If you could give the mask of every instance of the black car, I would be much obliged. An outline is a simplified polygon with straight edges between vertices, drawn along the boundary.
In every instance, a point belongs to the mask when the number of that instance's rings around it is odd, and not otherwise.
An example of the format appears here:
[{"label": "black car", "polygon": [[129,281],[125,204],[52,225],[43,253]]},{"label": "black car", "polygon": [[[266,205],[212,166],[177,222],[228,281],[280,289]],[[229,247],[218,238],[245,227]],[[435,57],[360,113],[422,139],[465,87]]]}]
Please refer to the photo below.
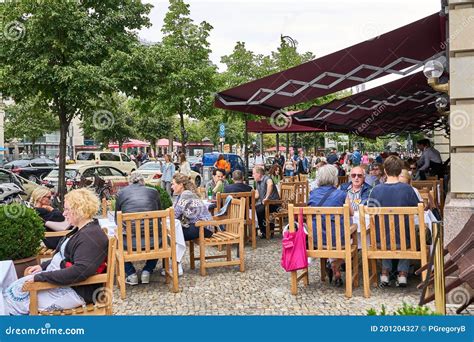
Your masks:
[{"label": "black car", "polygon": [[18,175],[31,181],[39,183],[41,179],[51,172],[57,166],[55,162],[46,158],[36,158],[32,159],[23,159],[10,162],[4,165],[3,167],[8,170]]}]

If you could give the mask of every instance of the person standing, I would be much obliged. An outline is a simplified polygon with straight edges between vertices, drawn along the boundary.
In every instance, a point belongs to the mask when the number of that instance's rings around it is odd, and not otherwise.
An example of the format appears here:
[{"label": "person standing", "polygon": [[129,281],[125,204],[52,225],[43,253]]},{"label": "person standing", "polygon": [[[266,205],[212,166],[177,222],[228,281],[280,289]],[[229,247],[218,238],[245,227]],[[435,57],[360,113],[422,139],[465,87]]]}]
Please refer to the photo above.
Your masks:
[{"label": "person standing", "polygon": [[[266,200],[278,200],[279,196],[277,188],[270,176],[265,175],[264,169],[260,167],[255,167],[253,170],[253,177],[257,183],[256,200],[256,212],[262,239],[266,239],[266,224],[271,224],[265,220],[265,204]],[[276,205],[270,205],[269,207],[270,213],[276,212],[280,208]]]},{"label": "person standing", "polygon": [[189,177],[191,174],[191,168],[189,163],[186,159],[186,157],[184,153],[180,153],[179,155],[180,161],[179,172],[184,175]]},{"label": "person standing", "polygon": [[285,163],[284,170],[285,176],[289,177],[294,175],[294,162],[290,155],[288,157]]},{"label": "person standing", "polygon": [[359,147],[354,147],[354,150],[349,160],[351,160],[353,166],[359,166],[361,162],[362,156],[358,148]]},{"label": "person standing", "polygon": [[171,161],[171,157],[169,154],[165,154],[164,158],[165,160],[164,164],[160,162],[161,166],[161,170],[162,174],[161,183],[162,186],[171,197],[172,192],[171,191],[171,183],[176,170],[175,169],[175,165]]},{"label": "person standing", "polygon": [[254,166],[257,167],[265,167],[265,159],[261,153],[260,150],[257,150],[256,153],[254,160]]},{"label": "person standing", "polygon": [[330,153],[327,157],[327,160],[326,160],[328,164],[332,165],[338,161],[338,157],[336,151],[336,149],[332,149]]},{"label": "person standing", "polygon": [[418,171],[420,175],[420,180],[425,180],[427,176],[436,176],[439,178],[443,178],[443,163],[439,151],[431,147],[430,141],[427,139],[422,139],[417,142],[417,146],[422,152],[421,158],[417,161]]},{"label": "person standing", "polygon": [[309,163],[307,159],[304,155],[304,151],[303,153],[302,149],[299,153],[298,160],[297,158],[296,165],[296,170],[295,175],[302,174],[308,174],[309,170]]}]

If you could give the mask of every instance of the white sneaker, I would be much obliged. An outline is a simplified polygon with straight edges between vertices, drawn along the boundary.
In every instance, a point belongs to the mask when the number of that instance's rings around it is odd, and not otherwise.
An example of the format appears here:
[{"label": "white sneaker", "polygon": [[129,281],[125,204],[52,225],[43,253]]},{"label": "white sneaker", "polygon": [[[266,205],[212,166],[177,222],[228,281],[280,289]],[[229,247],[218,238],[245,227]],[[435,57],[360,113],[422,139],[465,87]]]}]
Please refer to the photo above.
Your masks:
[{"label": "white sneaker", "polygon": [[380,277],[380,282],[382,286],[388,286],[389,284],[389,276],[387,275],[382,274]]},{"label": "white sneaker", "polygon": [[149,284],[150,280],[150,272],[149,272],[145,270],[144,269],[141,273],[141,283],[144,284]]},{"label": "white sneaker", "polygon": [[407,285],[407,276],[403,275],[399,276],[397,278],[397,286],[402,287],[406,287]]},{"label": "white sneaker", "polygon": [[136,273],[134,273],[126,277],[125,282],[127,284],[134,286],[134,285],[138,285],[138,277]]},{"label": "white sneaker", "polygon": [[[183,269],[181,263],[178,263],[178,276],[182,276],[183,274]],[[164,268],[161,272],[161,275],[164,276],[166,275]],[[172,273],[172,268],[170,266],[169,272],[171,276]]]}]

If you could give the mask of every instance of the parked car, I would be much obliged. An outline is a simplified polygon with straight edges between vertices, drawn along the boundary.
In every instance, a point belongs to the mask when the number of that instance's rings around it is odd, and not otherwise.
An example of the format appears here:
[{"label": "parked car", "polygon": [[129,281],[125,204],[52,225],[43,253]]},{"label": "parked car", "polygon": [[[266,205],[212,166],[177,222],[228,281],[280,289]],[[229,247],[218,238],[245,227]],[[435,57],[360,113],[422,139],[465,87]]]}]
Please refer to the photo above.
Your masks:
[{"label": "parked car", "polygon": [[117,152],[97,151],[81,151],[76,154],[76,164],[92,164],[97,165],[110,166],[120,170],[128,175],[137,169],[137,165],[124,153]]},{"label": "parked car", "polygon": [[0,184],[4,184],[11,183],[15,184],[21,188],[25,193],[22,197],[24,200],[28,200],[32,193],[34,189],[40,186],[40,185],[34,182],[28,180],[8,170],[4,169],[0,169]]},{"label": "parked car", "polygon": [[[149,161],[140,166],[138,170],[145,178],[145,183],[149,184],[157,186],[157,185],[161,185],[161,179],[162,175],[161,170],[161,166],[160,162],[164,163],[164,158],[159,158],[154,161]],[[191,172],[191,178],[197,187],[201,186],[201,175],[193,170]],[[176,172],[178,172],[178,167],[177,170]]]},{"label": "parked car", "polygon": [[234,170],[239,170],[245,173],[245,163],[239,155],[232,153],[226,153],[212,152],[210,153],[205,153],[202,158],[203,166],[203,177],[205,182],[209,181],[212,176],[212,171],[219,155],[223,154],[225,159],[230,163],[231,168],[231,172],[236,171]]},{"label": "parked car", "polygon": [[202,159],[201,157],[193,156],[189,156],[188,155],[187,160],[190,164],[191,170],[192,170],[202,175],[203,171],[203,164]]},{"label": "parked car", "polygon": [[[106,182],[110,182],[111,188],[111,194],[116,193],[120,188],[129,185],[128,177],[125,173],[114,167],[98,165],[71,164],[73,165],[66,165],[65,175],[66,177],[66,189],[69,191],[74,188],[84,186],[94,186],[94,182],[96,181],[96,177],[102,179]],[[54,188],[54,191],[57,192],[58,183],[59,169],[57,168],[53,170],[44,178],[42,183],[47,186]]]},{"label": "parked car", "polygon": [[4,165],[4,168],[16,174],[33,182],[39,183],[43,177],[47,175],[52,170],[57,166],[55,162],[46,158],[36,158],[32,159],[22,159],[9,162]]}]

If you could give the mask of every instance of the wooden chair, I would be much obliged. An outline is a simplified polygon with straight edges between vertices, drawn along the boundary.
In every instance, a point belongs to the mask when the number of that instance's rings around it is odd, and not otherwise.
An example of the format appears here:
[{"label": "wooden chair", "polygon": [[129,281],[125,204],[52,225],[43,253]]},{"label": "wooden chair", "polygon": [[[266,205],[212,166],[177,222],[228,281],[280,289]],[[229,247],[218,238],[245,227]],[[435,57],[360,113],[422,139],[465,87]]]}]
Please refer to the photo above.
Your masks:
[{"label": "wooden chair", "polygon": [[[368,207],[360,205],[359,209],[360,215],[360,220],[362,248],[362,257],[364,288],[364,295],[366,298],[370,297],[370,282],[377,287],[376,259],[401,259],[420,260],[422,265],[425,265],[427,260],[427,252],[423,204],[419,203],[417,207]],[[418,215],[419,225],[419,249],[417,246],[417,235],[415,225],[415,216]],[[396,245],[396,236],[397,230],[400,240],[400,245]],[[395,224],[395,217],[398,217],[399,225],[398,230]],[[380,228],[378,230],[375,224],[376,218],[378,219]],[[366,215],[368,215],[370,221],[368,227],[366,223]],[[386,222],[385,218],[388,218],[388,234],[385,226]],[[408,218],[408,227],[405,226],[405,218]],[[390,247],[387,247],[387,238],[390,242]],[[368,234],[370,237],[370,242],[366,240]],[[426,271],[422,275],[423,280],[426,275]],[[407,241],[408,236],[410,240],[409,247]],[[380,237],[378,243],[376,237]],[[370,264],[370,273],[369,270],[369,262]]]},{"label": "wooden chair", "polygon": [[282,180],[282,182],[294,182],[298,180],[297,177],[298,176],[284,176]]},{"label": "wooden chair", "polygon": [[[245,255],[244,244],[244,233],[246,202],[245,198],[233,199],[228,208],[228,215],[225,217],[215,217],[210,221],[200,221],[196,222],[196,226],[200,228],[199,238],[190,242],[190,268],[195,269],[195,262],[194,245],[195,243],[199,245],[200,274],[205,277],[207,268],[225,266],[240,265],[240,273],[245,271],[244,259]],[[226,246],[226,253],[222,254],[206,256],[206,247],[210,246]],[[204,238],[204,228],[209,226],[219,228],[210,238]],[[234,244],[238,245],[239,249],[238,259],[232,261],[231,248]],[[206,260],[213,259],[222,259],[223,257],[226,261],[209,262]],[[220,226],[224,226],[225,230],[220,231]]]},{"label": "wooden chair", "polygon": [[348,177],[347,175],[345,176],[338,176],[338,185],[340,185],[344,183],[347,183],[348,181]]},{"label": "wooden chair", "polygon": [[432,209],[430,208],[436,207],[436,205],[434,201],[434,194],[433,190],[429,190],[425,188],[418,190],[423,200],[424,207],[427,208]]},{"label": "wooden chair", "polygon": [[114,211],[112,207],[112,201],[109,199],[108,201],[106,198],[102,198],[101,203],[101,213],[103,218],[107,218],[108,211],[109,212],[110,212]]},{"label": "wooden chair", "polygon": [[306,174],[299,174],[298,177],[299,182],[304,182],[308,181],[308,175]]},{"label": "wooden chair", "polygon": [[308,202],[309,198],[309,184],[307,180],[305,181],[296,182],[294,183],[295,189],[295,198],[294,202],[295,206],[306,206]]},{"label": "wooden chair", "polygon": [[199,187],[198,190],[199,195],[201,198],[202,199],[206,199],[207,197],[206,191],[204,187]]},{"label": "wooden chair", "polygon": [[112,315],[113,288],[115,267],[115,259],[116,241],[115,237],[108,237],[107,268],[106,273],[94,275],[81,282],[72,284],[69,286],[79,286],[95,284],[103,284],[103,289],[102,293],[98,293],[93,297],[96,299],[95,303],[87,304],[85,307],[81,306],[76,308],[59,311],[59,310],[51,312],[47,311],[38,311],[38,292],[44,290],[56,288],[61,286],[48,283],[49,282],[33,282],[25,283],[22,290],[30,292],[30,302],[29,307],[30,315]]},{"label": "wooden chair", "polygon": [[[169,208],[165,210],[131,213],[127,213],[117,212],[117,228],[116,233],[118,244],[116,255],[118,264],[117,281],[122,299],[126,297],[125,272],[124,263],[127,262],[160,259],[164,260],[167,284],[172,277],[172,292],[178,292],[178,274],[177,265],[174,208]],[[169,274],[169,264],[171,258],[172,275]],[[135,248],[133,248],[133,242],[132,235],[136,238]],[[143,236],[141,232],[142,223],[144,230]],[[124,239],[126,242],[126,250],[124,247]],[[122,234],[125,225],[125,235]],[[166,218],[169,218],[169,226]],[[144,246],[142,244],[144,238]]]},{"label": "wooden chair", "polygon": [[[357,224],[350,225],[350,215],[349,204],[345,203],[343,207],[294,207],[291,203],[288,208],[289,226],[290,232],[295,232],[295,215],[297,216],[301,208],[308,228],[307,248],[307,257],[320,258],[321,262],[321,281],[325,280],[325,267],[327,258],[344,259],[346,266],[345,283],[346,287],[345,294],[346,298],[351,298],[353,285],[358,287],[358,253]],[[291,294],[297,295],[297,284],[302,278],[305,286],[309,284],[308,268],[307,268],[298,276],[296,271],[291,272]],[[335,231],[335,246],[333,245],[332,228],[330,223],[332,217],[334,217]],[[322,220],[323,216],[326,223],[326,241],[323,241],[322,234],[323,230],[322,225]],[[341,231],[344,230],[344,245],[342,241]],[[314,236],[313,228],[316,228],[316,236]],[[343,219],[343,227],[341,227],[341,216]],[[312,224],[315,217],[316,227]],[[314,247],[315,238],[318,246]]]},{"label": "wooden chair", "polygon": [[[52,258],[55,251],[55,249],[52,249],[45,246],[41,246],[36,257],[37,263],[40,264],[42,259],[50,259]],[[56,232],[46,231],[45,234],[45,238],[60,237],[62,237],[66,235],[70,232],[70,230],[66,230],[64,231],[54,231]]]},{"label": "wooden chair", "polygon": [[217,193],[217,211],[221,210],[222,205],[228,196],[238,199],[245,198],[245,227],[249,229],[245,229],[245,241],[251,240],[252,248],[255,249],[256,247],[256,208],[255,189],[250,192],[230,193]]},{"label": "wooden chair", "polygon": [[424,189],[432,190],[434,195],[433,197],[435,205],[439,208],[442,216],[443,216],[444,204],[444,182],[443,178],[438,180],[429,180],[411,181],[411,185],[419,190]]},{"label": "wooden chair", "polygon": [[[296,197],[295,182],[291,183],[282,183],[281,187],[280,196],[280,200],[269,200],[265,201],[265,211],[266,233],[266,240],[270,239],[270,224],[273,220],[275,224],[274,232],[282,232],[285,222],[288,218],[288,204],[295,204]],[[271,213],[270,208],[271,205],[275,205],[279,207],[278,211]]]}]

